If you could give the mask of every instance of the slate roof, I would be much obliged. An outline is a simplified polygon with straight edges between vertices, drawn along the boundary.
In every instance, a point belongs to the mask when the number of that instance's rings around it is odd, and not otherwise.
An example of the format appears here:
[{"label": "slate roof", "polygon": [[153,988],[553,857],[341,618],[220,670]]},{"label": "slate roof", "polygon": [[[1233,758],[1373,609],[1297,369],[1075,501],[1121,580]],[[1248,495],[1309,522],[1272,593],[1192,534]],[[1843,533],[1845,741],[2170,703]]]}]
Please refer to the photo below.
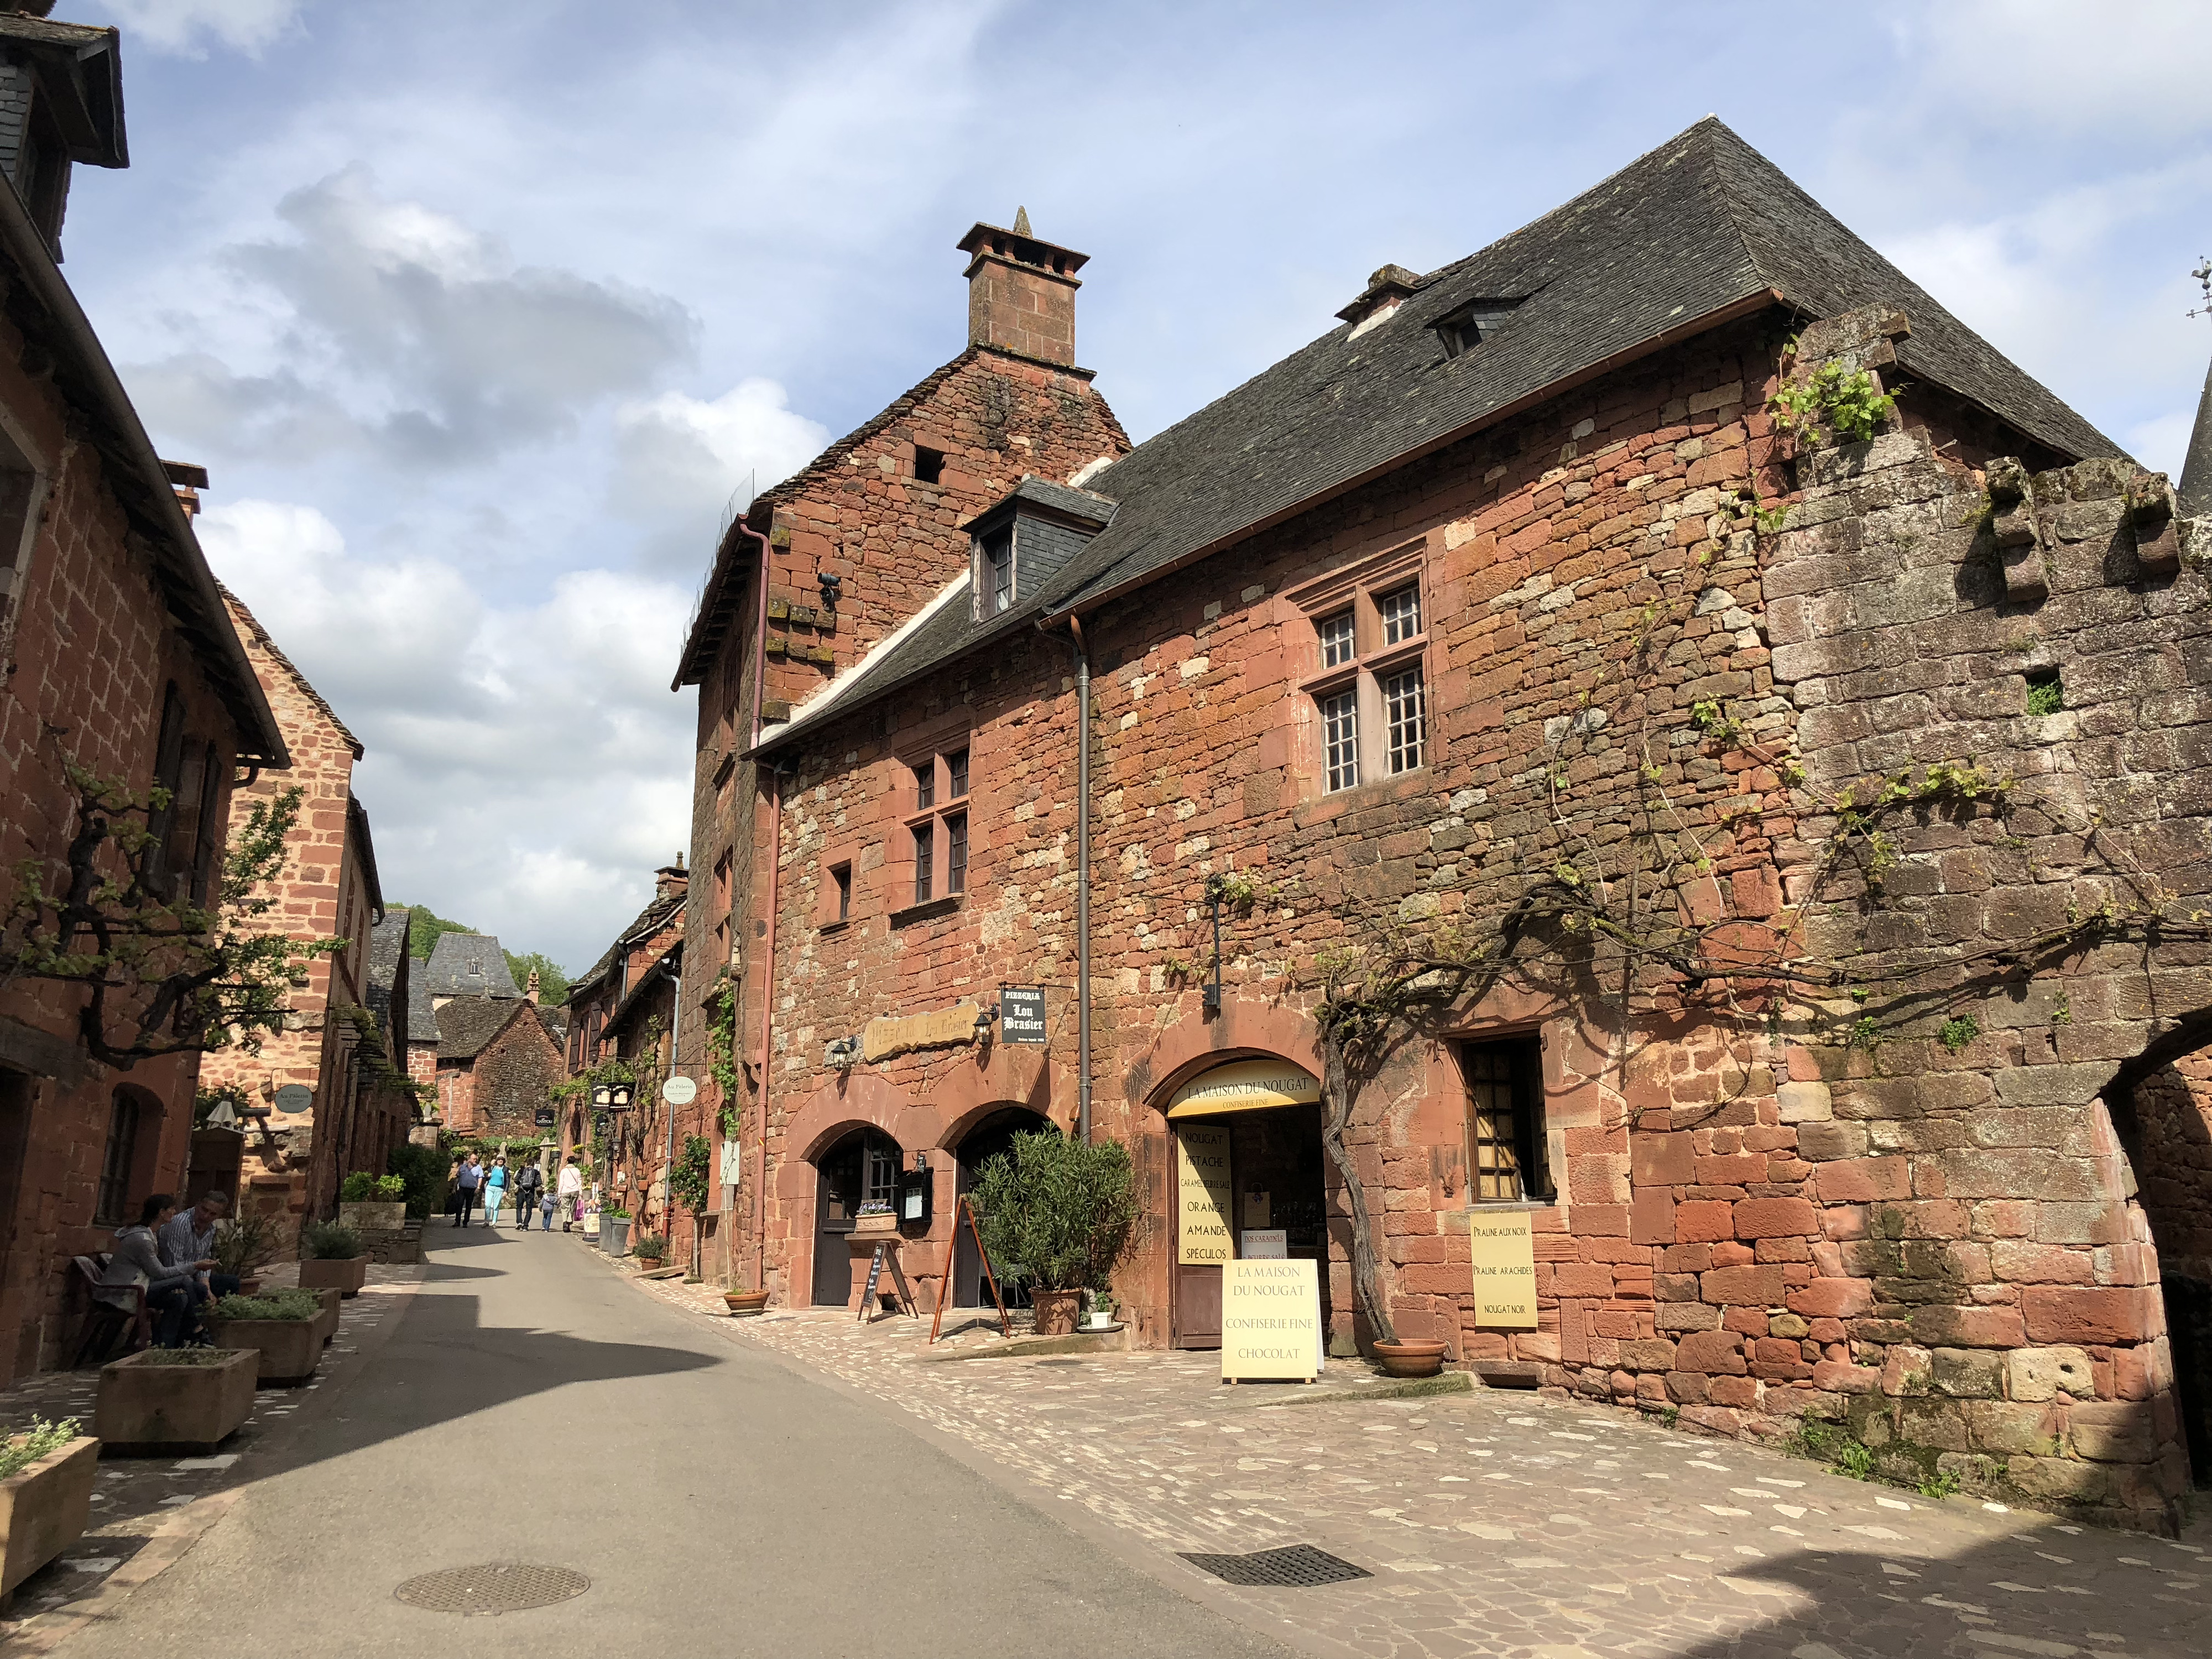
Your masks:
[{"label": "slate roof", "polygon": [[472,1060],[520,1014],[531,1011],[532,1006],[521,1000],[464,996],[455,998],[435,1010],[434,1018],[439,1043],[438,1060]]},{"label": "slate roof", "polygon": [[[1904,308],[1914,330],[1899,354],[1909,373],[1976,401],[2068,459],[2121,453],[2119,447],[1974,333],[1717,119],[1709,117],[1567,204],[1471,256],[1420,278],[1395,314],[1369,327],[1347,321],[1084,481],[1085,491],[1119,503],[1110,523],[1039,598],[979,625],[946,595],[846,672],[854,691],[832,683],[839,710],[894,688],[1036,619],[1087,610],[1111,595],[1212,552],[1642,354],[1777,301],[1817,317],[1881,301]],[[1482,300],[1510,302],[1478,346],[1449,357],[1435,324]],[[827,690],[760,744],[766,752],[812,725],[799,716],[824,707]]]},{"label": "slate roof", "polygon": [[410,959],[407,1004],[407,1039],[410,1046],[435,1041],[438,1029],[434,1010],[428,982],[427,963]]},{"label": "slate roof", "polygon": [[449,932],[440,936],[421,975],[432,996],[479,997],[520,1000],[521,994],[514,979],[497,936]]},{"label": "slate roof", "polygon": [[[410,1024],[412,960],[405,950],[410,912],[406,907],[388,911],[371,929],[368,957],[366,996],[368,1007],[397,1053],[404,1046]],[[402,1017],[396,1027],[393,1016],[395,1002]]]},{"label": "slate roof", "polygon": [[618,957],[636,941],[659,930],[684,906],[689,888],[650,901],[632,921],[616,938],[591,968],[571,981],[564,1001],[573,1003],[592,990],[613,967]]}]

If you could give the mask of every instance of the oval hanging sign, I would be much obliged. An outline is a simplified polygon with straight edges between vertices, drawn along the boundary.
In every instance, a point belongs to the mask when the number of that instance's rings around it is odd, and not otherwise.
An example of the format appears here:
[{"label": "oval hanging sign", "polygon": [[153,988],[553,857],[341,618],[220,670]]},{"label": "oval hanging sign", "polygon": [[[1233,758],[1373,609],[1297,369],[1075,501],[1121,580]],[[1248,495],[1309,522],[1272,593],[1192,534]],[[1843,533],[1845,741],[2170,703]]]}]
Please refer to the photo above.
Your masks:
[{"label": "oval hanging sign", "polygon": [[697,1096],[697,1085],[695,1080],[688,1077],[672,1074],[662,1085],[661,1091],[664,1101],[672,1105],[681,1106],[690,1104]]},{"label": "oval hanging sign", "polygon": [[1237,1061],[1203,1073],[1176,1091],[1166,1115],[1171,1119],[1316,1103],[1321,1098],[1318,1080],[1298,1066],[1279,1060]]},{"label": "oval hanging sign", "polygon": [[276,1110],[288,1114],[303,1113],[310,1109],[313,1103],[313,1091],[307,1085],[289,1084],[276,1090],[273,1099]]}]

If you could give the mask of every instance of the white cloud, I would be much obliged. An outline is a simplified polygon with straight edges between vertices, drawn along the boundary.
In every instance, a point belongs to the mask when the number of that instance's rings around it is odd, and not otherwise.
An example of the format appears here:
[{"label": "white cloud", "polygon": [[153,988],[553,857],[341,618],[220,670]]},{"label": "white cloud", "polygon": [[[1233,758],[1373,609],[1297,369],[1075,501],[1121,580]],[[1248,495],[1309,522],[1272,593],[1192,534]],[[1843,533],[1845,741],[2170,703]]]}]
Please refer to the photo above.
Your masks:
[{"label": "white cloud", "polygon": [[143,44],[159,52],[196,58],[204,55],[208,40],[254,57],[296,26],[305,0],[109,0],[104,12],[124,28],[127,45]]},{"label": "white cloud", "polygon": [[732,494],[746,486],[763,490],[801,468],[826,446],[831,434],[824,425],[792,411],[785,388],[770,380],[750,377],[716,399],[700,400],[675,391],[620,406],[615,416],[617,447],[613,497],[620,508],[645,520],[692,520],[725,509]]}]

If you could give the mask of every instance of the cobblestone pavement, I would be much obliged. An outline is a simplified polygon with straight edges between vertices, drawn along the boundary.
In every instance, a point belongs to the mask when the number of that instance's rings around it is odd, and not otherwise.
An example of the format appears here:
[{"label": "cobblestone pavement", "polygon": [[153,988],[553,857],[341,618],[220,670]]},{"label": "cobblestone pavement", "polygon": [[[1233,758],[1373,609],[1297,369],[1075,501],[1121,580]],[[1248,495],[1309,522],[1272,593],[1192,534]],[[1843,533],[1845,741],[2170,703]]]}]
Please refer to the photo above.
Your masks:
[{"label": "cobblestone pavement", "polygon": [[[19,1587],[13,1607],[0,1620],[0,1648],[13,1655],[43,1652],[88,1618],[109,1615],[119,1598],[171,1563],[221,1514],[223,1500],[256,1476],[270,1440],[325,1393],[343,1386],[363,1340],[397,1317],[423,1275],[423,1267],[372,1265],[362,1294],[342,1301],[339,1324],[313,1379],[305,1385],[258,1389],[252,1415],[210,1457],[102,1457],[93,1497],[91,1523],[76,1545]],[[99,1371],[91,1366],[82,1370],[40,1373],[0,1392],[0,1433],[19,1433],[35,1418],[53,1421],[75,1416],[92,1431]],[[264,1289],[287,1288],[297,1283],[297,1263],[272,1266],[260,1274]]]},{"label": "cobblestone pavement", "polygon": [[[838,1377],[958,1440],[1029,1482],[1042,1504],[1075,1505],[1157,1552],[1165,1577],[1202,1577],[1178,1553],[1240,1553],[1305,1542],[1366,1568],[1372,1576],[1334,1586],[1227,1591],[1258,1626],[1372,1656],[1481,1655],[1506,1659],[1582,1659],[1585,1656],[1817,1659],[2202,1658],[2212,1650],[2212,1528],[2200,1521],[2181,1541],[2090,1529],[1962,1498],[1938,1500],[1850,1480],[1772,1449],[1686,1435],[1626,1413],[1510,1391],[1291,1405],[1288,1386],[1221,1386],[1212,1354],[1139,1353],[945,1362],[927,1358],[920,1322],[808,1312],[727,1321],[725,1332]],[[659,1280],[642,1288],[721,1318],[712,1288]],[[1339,1360],[1321,1385],[1334,1393],[1366,1371]]]}]

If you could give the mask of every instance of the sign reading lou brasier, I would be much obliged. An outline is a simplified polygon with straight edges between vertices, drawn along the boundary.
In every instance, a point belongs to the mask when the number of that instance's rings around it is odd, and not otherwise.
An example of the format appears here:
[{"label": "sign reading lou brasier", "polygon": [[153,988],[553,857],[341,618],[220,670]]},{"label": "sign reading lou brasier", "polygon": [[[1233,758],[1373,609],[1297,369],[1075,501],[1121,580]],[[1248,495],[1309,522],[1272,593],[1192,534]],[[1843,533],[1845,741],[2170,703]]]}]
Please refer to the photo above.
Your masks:
[{"label": "sign reading lou brasier", "polygon": [[1316,1262],[1307,1258],[1229,1261],[1224,1267],[1221,1336],[1221,1375],[1224,1379],[1306,1380],[1319,1374],[1322,1340]]},{"label": "sign reading lou brasier", "polygon": [[1041,988],[1001,988],[999,994],[1000,1040],[1009,1044],[1045,1044],[1048,1041],[1044,990]]},{"label": "sign reading lou brasier", "polygon": [[1477,1207],[1470,1212],[1469,1227],[1474,1291],[1476,1297],[1476,1324],[1482,1328],[1534,1330],[1539,1326],[1530,1218],[1527,1210],[1489,1211]]},{"label": "sign reading lou brasier", "polygon": [[1177,1149],[1179,1265],[1225,1264],[1232,1259],[1228,1216],[1232,1197],[1230,1181],[1231,1131],[1226,1126],[1177,1125],[1175,1136]]}]

